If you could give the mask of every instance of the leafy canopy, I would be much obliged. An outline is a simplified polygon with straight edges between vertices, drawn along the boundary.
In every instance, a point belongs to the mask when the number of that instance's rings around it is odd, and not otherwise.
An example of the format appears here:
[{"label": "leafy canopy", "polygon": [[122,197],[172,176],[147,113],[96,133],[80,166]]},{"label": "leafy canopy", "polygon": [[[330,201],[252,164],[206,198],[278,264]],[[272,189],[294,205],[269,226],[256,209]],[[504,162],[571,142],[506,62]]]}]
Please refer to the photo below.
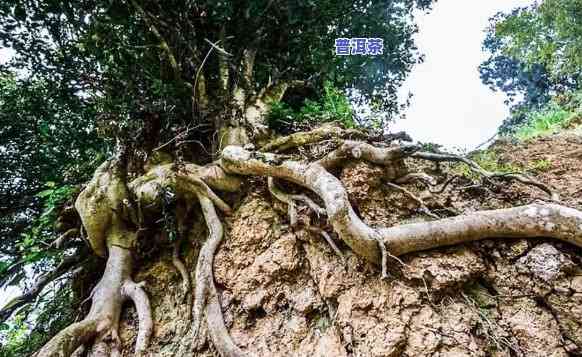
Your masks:
[{"label": "leafy canopy", "polygon": [[[163,113],[171,125],[192,116],[191,89],[196,79],[205,78],[209,92],[220,93],[219,51],[215,49],[207,58],[213,42],[229,53],[227,70],[230,74],[230,87],[241,84],[257,91],[271,82],[286,80],[303,80],[321,90],[328,79],[338,89],[357,88],[362,94],[362,99],[380,104],[384,110],[394,113],[398,111],[396,92],[412,65],[420,59],[412,38],[416,28],[412,21],[412,10],[416,7],[427,10],[432,0],[334,1],[280,1],[268,0],[240,1],[189,1],[185,0],[147,1],[90,0],[78,1],[33,0],[29,1],[7,0],[0,5],[0,39],[4,45],[13,47],[19,53],[12,65],[27,69],[36,75],[49,72],[53,81],[58,81],[76,93],[83,93],[104,112],[125,113],[143,109]],[[373,57],[356,56],[340,57],[334,55],[333,40],[338,37],[379,37],[384,39],[384,55]],[[241,61],[245,52],[256,50],[253,83],[243,83]]]},{"label": "leafy canopy", "polygon": [[482,81],[495,90],[499,90],[507,94],[509,102],[513,104],[511,117],[506,120],[500,129],[501,133],[511,131],[528,121],[528,112],[542,109],[554,95],[571,91],[580,87],[582,62],[582,0],[546,0],[528,7],[518,8],[510,13],[499,13],[491,19],[483,46],[491,55],[480,67]]}]

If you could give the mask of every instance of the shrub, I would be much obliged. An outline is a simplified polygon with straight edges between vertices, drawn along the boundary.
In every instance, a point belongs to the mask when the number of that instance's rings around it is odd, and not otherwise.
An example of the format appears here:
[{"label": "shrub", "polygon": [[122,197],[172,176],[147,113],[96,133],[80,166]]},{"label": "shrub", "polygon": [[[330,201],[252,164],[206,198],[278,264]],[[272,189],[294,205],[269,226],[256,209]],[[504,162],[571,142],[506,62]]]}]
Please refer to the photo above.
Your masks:
[{"label": "shrub", "polygon": [[319,100],[314,100],[306,99],[299,110],[295,110],[284,102],[275,103],[267,115],[267,122],[270,128],[279,132],[285,132],[292,131],[302,126],[312,125],[316,123],[320,123],[336,121],[340,123],[345,127],[351,128],[356,126],[355,115],[351,105],[348,99],[341,91],[334,87],[329,83],[325,83],[323,93]]}]

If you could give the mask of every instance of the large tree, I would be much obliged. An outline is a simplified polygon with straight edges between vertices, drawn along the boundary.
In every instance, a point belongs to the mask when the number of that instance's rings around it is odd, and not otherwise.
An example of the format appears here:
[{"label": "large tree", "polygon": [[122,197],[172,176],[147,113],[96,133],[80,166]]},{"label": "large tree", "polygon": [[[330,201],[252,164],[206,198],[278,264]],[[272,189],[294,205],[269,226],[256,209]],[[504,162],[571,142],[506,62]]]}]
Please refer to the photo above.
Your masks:
[{"label": "large tree", "polygon": [[[90,255],[106,259],[102,277],[90,292],[91,306],[85,317],[60,331],[39,352],[39,356],[63,356],[84,350],[91,355],[117,355],[120,351],[119,322],[124,301],[134,302],[139,320],[135,354],[146,354],[153,329],[151,304],[142,283],[134,281],[133,270],[141,263],[140,247],[165,240],[175,244],[174,264],[182,276],[187,296],[191,288],[189,275],[180,259],[179,245],[188,235],[194,215],[203,215],[209,234],[198,255],[192,306],[193,319],[184,353],[192,353],[191,345],[205,325],[215,349],[223,356],[239,356],[245,353],[232,341],[222,317],[220,295],[213,278],[213,257],[224,235],[221,216],[230,214],[237,199],[222,193],[237,192],[249,176],[264,176],[271,194],[288,206],[290,225],[298,225],[295,207],[299,201],[319,216],[325,216],[340,240],[357,254],[386,270],[388,257],[488,237],[553,237],[582,247],[582,212],[556,204],[536,204],[395,227],[369,227],[354,212],[343,185],[333,173],[351,161],[367,161],[386,168],[395,184],[417,179],[433,186],[433,180],[425,174],[408,173],[404,159],[462,162],[486,180],[515,180],[541,188],[557,201],[557,195],[544,185],[523,175],[489,172],[468,159],[448,154],[422,152],[418,146],[386,145],[390,138],[361,128],[353,129],[329,125],[280,137],[267,126],[266,117],[274,103],[321,99],[330,94],[329,83],[341,90],[357,90],[359,100],[384,112],[397,113],[396,90],[419,57],[412,41],[414,8],[427,9],[431,1],[205,1],[4,1],[0,6],[0,39],[18,52],[9,66],[18,70],[18,76],[5,75],[7,98],[2,100],[3,112],[23,117],[3,117],[9,124],[0,151],[17,171],[5,175],[12,218],[2,222],[9,240],[3,253],[15,259],[5,269],[5,276],[13,274],[29,261],[52,266],[32,287],[1,310],[3,319],[36,297],[49,282],[71,270],[92,263]],[[339,57],[332,52],[335,37],[372,37],[384,39],[384,55]],[[301,148],[326,141],[328,147],[317,155],[307,155]],[[13,226],[24,217],[26,222],[34,221],[22,237]],[[322,222],[308,226],[333,244]],[[295,186],[302,193],[290,194],[279,186],[282,181]],[[81,186],[87,167],[96,167],[91,179]],[[51,217],[60,236],[52,232],[46,218]],[[32,248],[41,254],[34,258],[27,257]],[[43,254],[63,248],[65,253]]]},{"label": "large tree", "polygon": [[489,54],[489,58],[480,65],[481,80],[495,90],[499,90],[507,95],[509,103],[513,104],[511,115],[500,128],[500,132],[507,132],[526,122],[526,112],[539,109],[550,101],[551,97],[579,88],[582,63],[582,3],[578,0],[545,0],[526,7],[517,8],[507,13],[499,13],[490,19],[490,23],[487,29],[483,47]]}]

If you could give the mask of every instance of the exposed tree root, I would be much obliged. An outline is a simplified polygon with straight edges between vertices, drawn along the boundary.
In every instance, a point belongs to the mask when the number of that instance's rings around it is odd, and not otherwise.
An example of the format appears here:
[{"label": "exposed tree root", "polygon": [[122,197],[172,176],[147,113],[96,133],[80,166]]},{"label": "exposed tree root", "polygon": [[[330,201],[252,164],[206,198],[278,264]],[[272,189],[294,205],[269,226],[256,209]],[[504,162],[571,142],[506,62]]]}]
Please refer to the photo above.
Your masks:
[{"label": "exposed tree root", "polygon": [[[340,180],[328,171],[354,160],[362,160],[394,169],[408,156],[435,161],[453,161],[465,163],[474,171],[488,178],[512,179],[541,188],[554,197],[558,197],[543,184],[519,174],[499,174],[486,171],[470,160],[454,155],[419,153],[416,146],[376,147],[362,142],[344,141],[338,148],[317,162],[294,161],[288,157],[269,153],[248,151],[239,146],[229,146],[224,149],[220,163],[202,167],[191,164],[157,166],[127,186],[109,162],[97,170],[93,179],[79,197],[76,205],[94,251],[101,255],[109,254],[103,277],[92,293],[92,308],[85,319],[63,330],[41,349],[39,356],[69,356],[81,346],[90,348],[90,355],[116,355],[120,353],[118,327],[122,304],[126,300],[133,300],[140,320],[135,351],[138,356],[146,351],[152,333],[153,323],[149,301],[141,285],[132,282],[132,251],[137,235],[132,224],[131,205],[127,203],[131,192],[142,206],[155,211],[162,189],[172,188],[184,202],[199,201],[209,232],[208,238],[200,250],[196,270],[196,282],[190,343],[199,339],[204,323],[213,344],[221,356],[241,356],[245,354],[234,344],[225,324],[213,273],[213,258],[223,238],[223,227],[214,207],[228,214],[232,209],[212,189],[231,191],[240,188],[240,179],[235,175],[269,176],[269,189],[276,198],[288,205],[291,226],[297,225],[296,201],[301,201],[319,215],[325,214],[339,238],[357,254],[382,267],[382,276],[387,278],[389,259],[407,253],[487,238],[524,237],[551,237],[582,247],[582,211],[555,204],[534,204],[513,208],[479,212],[457,217],[391,227],[370,227],[358,217],[351,205],[347,193]],[[313,191],[324,203],[323,208],[304,195],[289,195],[275,186],[274,179],[287,180]],[[408,195],[430,214],[423,201],[397,184],[417,179],[434,186],[428,175],[411,174],[394,180],[390,185]],[[324,237],[336,254],[341,256],[341,252],[327,233],[319,228],[310,226],[308,221],[307,229]],[[185,281],[186,272],[175,247],[173,260],[184,281],[184,289],[189,289]],[[274,150],[288,147],[300,141],[290,140],[270,144]]]},{"label": "exposed tree root", "polygon": [[297,213],[294,200],[290,196],[289,194],[283,192],[276,186],[272,177],[268,177],[268,188],[271,194],[278,200],[286,204],[288,208],[288,216],[291,228],[297,226]]},{"label": "exposed tree root", "polygon": [[180,256],[180,249],[184,239],[185,235],[180,233],[180,238],[175,242],[174,242],[172,258],[172,263],[180,275],[182,280],[182,300],[186,302],[188,314],[192,312],[192,302],[191,283],[190,276]]},{"label": "exposed tree root", "polygon": [[332,124],[326,124],[328,125],[323,125],[311,131],[305,132],[299,132],[278,138],[268,143],[261,148],[260,151],[278,153],[294,148],[332,139],[336,140],[345,139],[362,139],[367,137],[367,134],[361,131],[352,129],[344,129]]},{"label": "exposed tree root", "polygon": [[[268,177],[268,187],[271,194],[280,201],[288,205],[288,214],[291,227],[295,227],[298,223],[295,205],[295,201],[302,201],[314,211],[319,216],[325,214],[325,210],[318,205],[305,195],[291,195],[282,191],[276,186],[272,177]],[[320,228],[312,226],[309,222],[304,222],[307,230],[323,237],[330,246],[336,255],[343,259],[344,257],[341,251],[327,232]]]},{"label": "exposed tree root", "polygon": [[380,237],[377,238],[378,247],[380,251],[381,255],[381,273],[382,279],[386,279],[389,277],[388,270],[388,259],[389,253],[384,242]]},{"label": "exposed tree root", "polygon": [[139,323],[138,326],[138,332],[135,349],[135,355],[138,356],[144,355],[149,344],[153,330],[153,322],[152,313],[148,297],[143,288],[145,282],[136,283],[132,281],[126,281],[122,289],[122,295],[132,300],[136,308]]},{"label": "exposed tree root", "polygon": [[434,219],[439,219],[440,217],[432,212],[430,210],[426,205],[422,199],[421,199],[405,188],[390,182],[385,183],[390,187],[400,191],[407,195],[409,197],[418,204],[421,212],[430,217]]},{"label": "exposed tree root", "polygon": [[92,344],[89,355],[96,356],[119,355],[121,343],[118,333],[121,310],[123,303],[129,299],[134,302],[138,314],[139,328],[135,351],[136,356],[143,355],[149,343],[153,329],[153,321],[149,299],[143,289],[143,283],[137,284],[131,279],[132,263],[131,252],[127,249],[115,246],[110,246],[108,259],[103,277],[94,289],[92,295],[92,306],[86,318],[80,322],[71,325],[63,330],[50,340],[38,353],[37,357],[69,356],[79,348],[84,345]]},{"label": "exposed tree root", "polygon": [[[299,201],[302,202],[310,208],[314,212],[319,216],[326,214],[325,210],[317,204],[311,199],[307,196],[303,194],[288,194],[279,189],[274,182],[274,178],[270,177],[268,179],[268,188],[270,192],[275,198],[293,208],[295,212],[295,201]],[[289,212],[290,221],[295,223],[290,224],[294,227],[296,220],[291,219],[292,214]]]},{"label": "exposed tree root", "polygon": [[317,227],[310,226],[306,228],[313,233],[321,235],[331,247],[335,254],[343,260],[345,258],[343,254],[339,248],[337,246],[329,234],[322,229]]},{"label": "exposed tree root", "polygon": [[507,173],[491,172],[484,169],[475,162],[465,157],[451,154],[424,152],[416,152],[411,156],[417,158],[437,162],[458,162],[466,164],[470,170],[482,176],[486,179],[496,179],[509,181],[514,180],[524,184],[536,187],[545,192],[549,195],[552,201],[560,201],[559,194],[544,184],[522,173]]},{"label": "exposed tree root", "polygon": [[417,172],[413,173],[410,173],[403,176],[395,180],[395,183],[400,184],[404,184],[409,183],[413,181],[419,181],[424,183],[428,186],[436,186],[437,184],[436,179],[429,175],[425,173],[421,172]]},{"label": "exposed tree root", "polygon": [[440,188],[436,189],[430,189],[429,187],[429,192],[431,192],[433,194],[439,194],[443,192],[451,183],[460,178],[462,177],[454,174],[453,176],[449,178],[442,184]]},{"label": "exposed tree root", "polygon": [[376,147],[367,143],[355,141],[344,141],[339,147],[317,162],[319,165],[328,170],[345,164],[347,160],[351,159],[362,160],[383,166],[391,165],[395,162],[411,155],[420,149],[419,147],[412,145],[397,146],[385,148]]},{"label": "exposed tree root", "polygon": [[199,254],[196,270],[196,286],[195,295],[193,333],[195,339],[197,338],[200,330],[201,321],[205,317],[209,334],[215,347],[221,356],[226,357],[232,357],[243,356],[244,354],[234,343],[231,338],[225,325],[218,294],[214,283],[213,266],[213,261],[215,253],[223,238],[223,228],[211,200],[202,194],[197,195],[206,221],[209,232],[209,237],[202,247]]},{"label": "exposed tree root", "polygon": [[280,160],[274,155],[265,154],[258,156],[240,147],[231,146],[224,149],[221,166],[228,172],[244,175],[257,175],[270,176],[288,180],[312,190],[324,201],[328,218],[339,237],[356,253],[374,263],[381,264],[381,254],[376,236],[382,239],[390,253],[396,256],[407,253],[487,238],[504,237],[549,237],[559,239],[582,247],[582,212],[564,206],[553,204],[536,204],[507,209],[479,212],[469,215],[428,222],[376,229],[368,226],[356,215],[349,202],[347,193],[339,180],[327,171],[320,162],[310,163],[287,160]]},{"label": "exposed tree root", "polygon": [[91,311],[83,321],[71,325],[60,332],[47,343],[38,353],[38,357],[52,357],[69,356],[80,346],[94,340],[94,349],[95,353],[109,344],[114,349],[118,349],[118,327],[121,308],[125,298],[122,292],[123,287],[126,282],[131,281],[132,260],[130,250],[115,246],[110,246],[108,259],[103,277],[93,291]]}]

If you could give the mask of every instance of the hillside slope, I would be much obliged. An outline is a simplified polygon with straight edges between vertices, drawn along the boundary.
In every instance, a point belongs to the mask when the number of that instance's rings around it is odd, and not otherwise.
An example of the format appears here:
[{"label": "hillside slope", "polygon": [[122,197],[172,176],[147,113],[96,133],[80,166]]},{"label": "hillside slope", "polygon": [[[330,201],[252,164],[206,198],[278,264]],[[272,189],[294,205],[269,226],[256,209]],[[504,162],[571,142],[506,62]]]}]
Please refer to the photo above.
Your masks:
[{"label": "hillside slope", "polygon": [[[271,196],[264,181],[256,179],[241,195],[243,201],[226,221],[227,237],[215,259],[214,269],[226,322],[237,346],[258,356],[565,356],[582,354],[582,251],[564,243],[541,239],[490,240],[406,255],[401,261],[390,260],[390,278],[382,280],[379,269],[356,256],[337,241],[344,258],[338,257],[321,236],[300,228],[290,229],[285,207]],[[582,209],[582,137],[574,133],[565,133],[523,142],[497,142],[488,152],[492,164],[529,170],[543,182],[556,188],[566,205]],[[162,261],[154,263],[142,262],[134,280],[144,280],[154,308],[155,329],[151,349],[156,356],[185,355],[189,347],[196,344],[199,356],[215,355],[207,341],[194,341],[190,338],[187,300],[180,292],[181,278],[172,265],[172,252],[169,246]],[[387,172],[380,167],[359,163],[344,168],[340,176],[356,210],[368,224],[387,225],[431,219],[407,193],[386,185]],[[507,186],[475,185],[466,178],[457,178],[439,194],[429,192],[422,184],[408,184],[403,186],[426,204],[432,213],[442,217],[479,210],[507,207],[548,199],[543,191],[517,184]],[[132,306],[122,317],[121,335],[125,356],[131,354],[137,328],[137,318]],[[439,168],[409,159],[410,165],[433,175],[442,183],[461,170],[458,166],[443,165]],[[204,221],[198,221],[190,236],[201,244],[206,236]],[[189,270],[194,271],[197,249],[187,248],[184,259]]]}]

